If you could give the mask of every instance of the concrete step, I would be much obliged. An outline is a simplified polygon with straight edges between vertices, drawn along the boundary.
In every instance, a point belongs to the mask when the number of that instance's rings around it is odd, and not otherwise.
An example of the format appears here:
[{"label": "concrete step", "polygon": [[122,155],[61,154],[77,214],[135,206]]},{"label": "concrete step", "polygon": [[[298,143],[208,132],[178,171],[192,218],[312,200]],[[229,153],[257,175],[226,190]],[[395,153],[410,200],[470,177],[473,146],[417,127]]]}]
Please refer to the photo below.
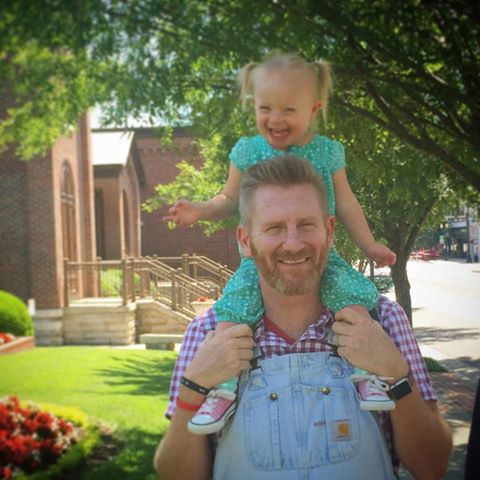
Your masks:
[{"label": "concrete step", "polygon": [[175,350],[175,343],[183,343],[183,334],[151,334],[141,334],[139,337],[139,342],[146,345],[146,349]]}]

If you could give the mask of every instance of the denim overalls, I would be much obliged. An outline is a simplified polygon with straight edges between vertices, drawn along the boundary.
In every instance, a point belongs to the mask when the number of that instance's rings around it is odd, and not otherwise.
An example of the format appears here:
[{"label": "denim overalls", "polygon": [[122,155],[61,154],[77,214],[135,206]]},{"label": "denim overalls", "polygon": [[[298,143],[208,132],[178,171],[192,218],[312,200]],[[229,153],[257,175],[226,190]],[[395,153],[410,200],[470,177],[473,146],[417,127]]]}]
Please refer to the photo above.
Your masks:
[{"label": "denim overalls", "polygon": [[378,425],[370,412],[360,410],[353,385],[349,378],[351,368],[345,361],[326,352],[313,353],[289,354],[273,357],[259,362],[259,366],[243,376],[240,381],[237,410],[221,437],[215,457],[214,480],[245,480],[345,479],[386,480],[395,478],[391,464],[391,459]]}]

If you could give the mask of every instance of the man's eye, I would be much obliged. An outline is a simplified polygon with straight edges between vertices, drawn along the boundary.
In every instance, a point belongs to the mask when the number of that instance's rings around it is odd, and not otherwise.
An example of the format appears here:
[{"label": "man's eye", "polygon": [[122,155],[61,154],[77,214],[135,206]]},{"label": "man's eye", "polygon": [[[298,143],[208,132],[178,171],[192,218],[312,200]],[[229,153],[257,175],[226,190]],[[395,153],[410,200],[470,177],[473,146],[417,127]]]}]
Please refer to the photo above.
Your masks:
[{"label": "man's eye", "polygon": [[269,233],[273,233],[274,234],[279,233],[281,231],[281,227],[277,225],[274,225],[267,227],[266,231]]},{"label": "man's eye", "polygon": [[316,224],[314,223],[302,223],[300,226],[300,228],[304,231],[312,231],[316,228]]}]

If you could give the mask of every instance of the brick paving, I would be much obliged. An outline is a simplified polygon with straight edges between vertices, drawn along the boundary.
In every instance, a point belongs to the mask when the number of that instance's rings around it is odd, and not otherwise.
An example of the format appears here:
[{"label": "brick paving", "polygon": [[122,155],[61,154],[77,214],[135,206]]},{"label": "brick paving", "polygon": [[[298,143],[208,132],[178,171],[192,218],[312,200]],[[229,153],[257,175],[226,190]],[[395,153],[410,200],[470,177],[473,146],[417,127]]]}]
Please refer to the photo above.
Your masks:
[{"label": "brick paving", "polygon": [[454,373],[447,373],[431,372],[430,377],[439,397],[439,404],[442,414],[447,415],[454,413],[466,413],[470,415],[472,414],[476,390],[476,386],[470,381],[464,380]]}]

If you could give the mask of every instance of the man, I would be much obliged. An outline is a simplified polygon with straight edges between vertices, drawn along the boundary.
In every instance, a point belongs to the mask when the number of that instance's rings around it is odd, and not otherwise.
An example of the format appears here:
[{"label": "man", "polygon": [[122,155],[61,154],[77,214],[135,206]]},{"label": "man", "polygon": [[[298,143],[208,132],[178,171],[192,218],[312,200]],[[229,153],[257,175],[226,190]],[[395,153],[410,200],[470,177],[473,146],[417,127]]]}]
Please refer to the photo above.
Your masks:
[{"label": "man", "polygon": [[[390,439],[401,462],[416,478],[435,479],[444,476],[451,447],[450,431],[438,411],[435,396],[408,321],[400,307],[385,298],[380,298],[377,309],[381,324],[347,307],[337,313],[335,324],[331,313],[324,308],[319,297],[320,277],[333,241],[334,219],[328,215],[324,186],[308,162],[288,155],[255,165],[244,174],[240,191],[240,211],[244,224],[238,227],[237,236],[245,255],[253,257],[258,268],[265,315],[253,335],[245,325],[238,325],[214,336],[215,320],[212,310],[195,319],[188,328],[172,381],[170,406],[167,414],[172,417],[170,426],[156,453],[154,465],[162,479],[207,479],[211,477],[230,480],[345,478],[386,480],[394,477],[391,456],[384,443]],[[211,387],[242,372],[237,410],[219,439],[217,448],[209,437],[189,434],[187,424]],[[359,409],[350,377],[349,363],[389,379],[397,407],[390,413],[391,428],[384,420],[382,435],[371,413]],[[325,339],[330,328],[334,331],[340,357],[333,354]],[[251,369],[252,345],[256,355]]]}]

